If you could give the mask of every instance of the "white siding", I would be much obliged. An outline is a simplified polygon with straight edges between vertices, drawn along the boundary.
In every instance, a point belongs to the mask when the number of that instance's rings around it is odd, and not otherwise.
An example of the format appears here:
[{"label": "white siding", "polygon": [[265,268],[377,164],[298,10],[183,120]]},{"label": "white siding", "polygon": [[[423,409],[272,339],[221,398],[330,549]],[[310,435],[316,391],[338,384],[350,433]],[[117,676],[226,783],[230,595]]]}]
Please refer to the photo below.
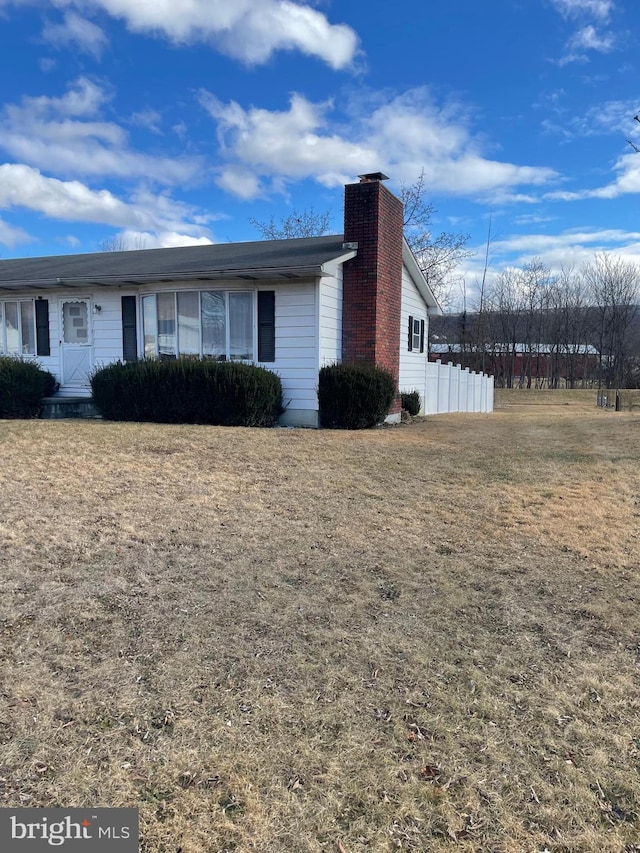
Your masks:
[{"label": "white siding", "polygon": [[115,289],[113,290],[105,290],[98,294],[92,295],[94,306],[99,305],[102,311],[93,315],[94,322],[93,326],[94,334],[94,364],[98,366],[106,365],[123,357],[122,318],[121,298],[123,291]]},{"label": "white siding", "polygon": [[[276,361],[261,364],[279,375],[283,385],[283,403],[291,413],[295,411],[309,412],[308,416],[303,414],[300,422],[315,424],[315,416],[310,416],[317,412],[318,350],[317,287],[315,279],[285,283],[276,281],[262,282],[257,286],[252,282],[217,281],[208,283],[192,282],[149,284],[139,290],[140,295],[149,292],[189,290],[275,290],[275,325]],[[257,352],[257,316],[253,349]],[[141,336],[140,323],[140,307],[138,304],[139,331],[138,338],[140,347]]]},{"label": "white siding", "polygon": [[[122,358],[121,296],[125,291],[101,289],[93,292],[77,289],[66,289],[59,291],[46,291],[42,297],[48,300],[50,343],[50,353],[49,357],[37,356],[35,360],[46,370],[51,372],[60,383],[62,378],[60,341],[61,339],[60,304],[62,299],[90,299],[90,317],[93,346],[92,351],[92,367],[107,364]],[[84,389],[76,387],[71,389],[60,388],[60,396],[90,396],[90,387]],[[33,291],[19,294],[3,295],[2,299],[26,299],[33,298]],[[101,306],[101,312],[95,313],[95,306]]]},{"label": "white siding", "polygon": [[311,413],[317,412],[318,351],[316,301],[317,288],[315,281],[298,283],[276,284],[259,289],[275,290],[275,326],[276,360],[262,365],[280,375],[283,386],[283,403],[291,413],[302,410]]},{"label": "white siding", "polygon": [[[419,391],[421,398],[422,412],[423,414],[426,385],[428,344],[428,319],[427,307],[417,288],[403,264],[400,336],[400,351],[399,388],[401,392]],[[411,316],[425,321],[425,333],[424,352],[408,351],[408,321]]]},{"label": "white siding", "polygon": [[342,357],[342,324],[343,302],[343,264],[335,264],[329,275],[323,276],[320,281],[319,290],[319,366],[340,362]]},{"label": "white siding", "polygon": [[[318,306],[318,287],[315,279],[288,283],[276,282],[246,283],[218,281],[203,286],[203,282],[148,284],[137,291],[138,296],[151,292],[185,290],[275,290],[275,313],[276,360],[262,365],[278,374],[282,380],[284,404],[292,415],[290,422],[296,422],[295,411],[302,412],[299,422],[312,425],[316,424],[319,338]],[[67,298],[90,298],[93,348],[93,368],[103,366],[122,358],[121,295],[132,295],[132,290],[102,288],[94,291],[68,290],[47,292],[45,296],[49,300],[50,356],[36,358],[39,363],[61,380],[60,347],[60,300]],[[341,280],[331,276],[323,279],[327,284],[323,300],[326,316],[341,309]],[[337,347],[341,342],[341,327],[335,317],[325,338],[325,350],[336,360]],[[90,395],[90,389],[76,389],[61,388],[59,394],[75,396]],[[138,350],[142,353],[141,307],[138,299]],[[11,299],[34,298],[32,293],[11,294]],[[254,348],[257,352],[257,318],[255,316]]]}]

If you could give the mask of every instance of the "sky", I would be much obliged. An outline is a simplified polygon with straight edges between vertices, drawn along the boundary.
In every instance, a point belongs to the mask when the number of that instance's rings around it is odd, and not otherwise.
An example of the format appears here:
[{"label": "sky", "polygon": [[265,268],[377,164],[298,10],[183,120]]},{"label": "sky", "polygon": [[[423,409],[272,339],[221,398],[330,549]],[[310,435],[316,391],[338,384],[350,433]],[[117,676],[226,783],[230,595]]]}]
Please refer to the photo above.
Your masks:
[{"label": "sky", "polygon": [[141,249],[260,238],[250,219],[277,221],[293,209],[331,211],[331,233],[341,233],[343,186],[364,172],[383,171],[395,193],[424,173],[434,230],[467,233],[473,254],[458,271],[470,294],[481,274],[490,233],[490,274],[539,258],[554,270],[588,262],[596,252],[609,250],[640,263],[640,155],[628,142],[640,145],[640,2],[636,0],[402,0],[393,5],[349,0],[0,0],[0,258],[98,251],[107,243]]}]

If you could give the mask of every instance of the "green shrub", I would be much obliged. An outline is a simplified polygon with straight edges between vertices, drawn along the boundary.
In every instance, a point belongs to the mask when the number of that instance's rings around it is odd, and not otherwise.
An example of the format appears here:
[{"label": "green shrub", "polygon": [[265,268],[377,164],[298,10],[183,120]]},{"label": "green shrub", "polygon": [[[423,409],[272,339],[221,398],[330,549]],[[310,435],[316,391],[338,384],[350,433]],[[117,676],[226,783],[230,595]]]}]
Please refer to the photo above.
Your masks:
[{"label": "green shrub", "polygon": [[152,359],[126,363],[118,362],[95,371],[91,378],[93,399],[103,417],[110,420],[254,426],[272,427],[282,412],[282,386],[278,375],[266,369],[243,363],[215,361],[184,357],[170,360]]},{"label": "green shrub", "polygon": [[396,392],[396,381],[391,373],[379,367],[367,364],[342,363],[324,367],[320,369],[318,392],[320,425],[325,428],[348,429],[357,429],[370,428],[382,422],[390,409]]},{"label": "green shrub", "polygon": [[57,387],[57,382],[52,374],[42,369],[37,363],[12,356],[0,356],[0,418],[31,418],[40,416],[42,408],[42,399],[55,391]]},{"label": "green shrub", "polygon": [[420,413],[421,401],[419,391],[415,390],[414,391],[401,393],[401,406],[412,416],[416,416]]}]

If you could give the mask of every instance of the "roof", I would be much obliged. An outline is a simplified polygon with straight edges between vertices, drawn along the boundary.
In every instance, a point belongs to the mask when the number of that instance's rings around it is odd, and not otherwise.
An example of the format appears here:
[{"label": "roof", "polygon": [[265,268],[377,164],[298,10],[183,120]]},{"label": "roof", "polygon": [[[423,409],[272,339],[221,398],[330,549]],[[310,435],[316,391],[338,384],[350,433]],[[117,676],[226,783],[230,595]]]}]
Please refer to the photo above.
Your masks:
[{"label": "roof", "polygon": [[344,246],[342,234],[319,237],[217,244],[199,246],[68,255],[7,260],[0,260],[0,290],[48,289],[70,287],[133,285],[158,281],[236,279],[245,280],[312,277],[323,274],[326,263],[347,260],[357,255],[353,248]]}]

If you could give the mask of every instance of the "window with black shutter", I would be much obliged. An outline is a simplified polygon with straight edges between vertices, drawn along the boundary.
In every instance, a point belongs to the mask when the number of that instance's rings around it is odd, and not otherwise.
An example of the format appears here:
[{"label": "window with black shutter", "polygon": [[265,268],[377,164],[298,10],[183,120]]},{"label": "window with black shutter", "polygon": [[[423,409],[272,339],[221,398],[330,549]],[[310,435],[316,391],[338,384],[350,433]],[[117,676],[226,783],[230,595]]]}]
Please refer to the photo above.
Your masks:
[{"label": "window with black shutter", "polygon": [[258,362],[271,362],[275,361],[275,291],[258,291]]},{"label": "window with black shutter", "polygon": [[35,304],[36,336],[36,354],[39,356],[50,356],[49,311],[48,299],[36,299]]},{"label": "window with black shutter", "polygon": [[136,297],[132,295],[121,297],[122,319],[123,361],[136,361],[138,356],[137,339],[137,318]]},{"label": "window with black shutter", "polygon": [[409,316],[408,339],[408,350],[410,351],[423,352],[423,337],[424,339],[423,323],[420,319]]}]

